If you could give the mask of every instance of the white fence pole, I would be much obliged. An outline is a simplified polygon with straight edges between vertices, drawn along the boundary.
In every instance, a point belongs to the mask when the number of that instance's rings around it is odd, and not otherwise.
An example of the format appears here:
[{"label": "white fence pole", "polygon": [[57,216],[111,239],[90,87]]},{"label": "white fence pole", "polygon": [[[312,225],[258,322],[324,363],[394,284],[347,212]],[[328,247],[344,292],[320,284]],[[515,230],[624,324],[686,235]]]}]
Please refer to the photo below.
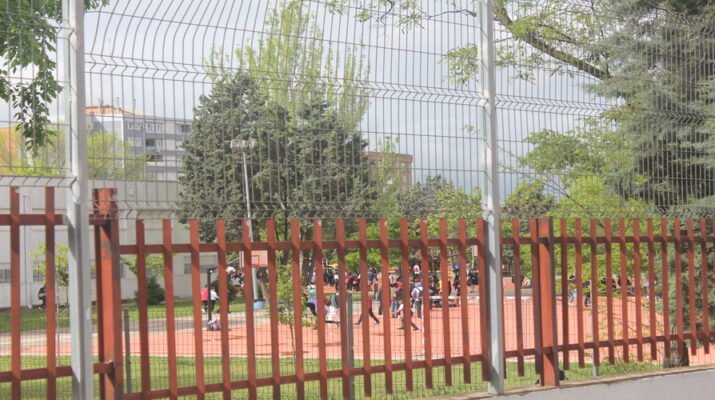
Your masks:
[{"label": "white fence pole", "polygon": [[92,333],[91,286],[89,241],[89,190],[87,170],[87,148],[85,115],[84,54],[84,0],[63,0],[63,18],[68,22],[67,36],[63,58],[65,110],[67,129],[66,138],[67,142],[66,163],[69,169],[69,176],[74,179],[67,192],[67,212],[69,255],[69,286],[68,297],[70,314],[72,385],[74,399],[90,399],[94,397],[93,382]]},{"label": "white fence pole", "polygon": [[493,0],[482,0],[480,4],[480,45],[481,67],[479,79],[481,92],[480,120],[485,142],[484,166],[485,178],[485,199],[486,239],[488,280],[490,324],[490,359],[486,361],[490,363],[490,376],[488,384],[488,392],[501,395],[504,391],[504,353],[502,301],[503,295],[500,250],[500,208],[499,170],[495,99],[496,89]]}]

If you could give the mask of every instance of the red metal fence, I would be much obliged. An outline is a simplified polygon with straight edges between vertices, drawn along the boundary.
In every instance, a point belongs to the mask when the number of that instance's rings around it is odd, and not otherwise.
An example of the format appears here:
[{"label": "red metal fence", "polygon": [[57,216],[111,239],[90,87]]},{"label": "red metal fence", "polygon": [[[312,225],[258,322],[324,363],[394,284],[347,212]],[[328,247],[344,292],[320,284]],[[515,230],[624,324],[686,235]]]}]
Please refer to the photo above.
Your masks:
[{"label": "red metal fence", "polygon": [[[288,240],[277,241],[275,221],[266,221],[264,240],[252,241],[247,220],[243,221],[241,241],[228,241],[225,221],[216,221],[216,239],[206,244],[200,240],[199,221],[189,221],[189,242],[174,244],[172,220],[161,221],[162,243],[146,244],[144,221],[136,221],[136,243],[119,245],[119,224],[113,190],[95,190],[95,206],[91,221],[95,228],[98,354],[99,391],[103,398],[174,398],[192,394],[203,400],[208,393],[221,393],[225,399],[240,389],[253,399],[270,394],[279,400],[288,390],[300,399],[315,396],[326,398],[338,391],[347,396],[357,384],[365,397],[371,396],[378,377],[386,393],[393,393],[397,387],[415,391],[416,382],[428,389],[433,387],[437,368],[444,386],[453,385],[455,369],[461,370],[460,383],[489,379],[489,323],[504,323],[506,343],[504,359],[516,358],[518,375],[525,375],[525,364],[532,361],[544,385],[559,385],[559,367],[569,371],[572,359],[583,369],[588,359],[596,368],[604,359],[610,363],[636,361],[667,359],[675,349],[679,359],[684,357],[689,342],[691,356],[708,353],[713,335],[710,324],[708,289],[714,284],[712,220],[618,220],[615,230],[611,221],[534,219],[529,224],[528,237],[519,231],[519,220],[511,221],[512,235],[502,238],[502,250],[511,249],[515,284],[503,300],[505,321],[493,321],[489,315],[487,285],[468,288],[466,265],[475,248],[480,282],[487,282],[483,220],[439,221],[432,238],[426,220],[412,226],[406,219],[399,220],[399,237],[388,237],[388,221],[357,221],[355,237],[347,233],[346,223],[338,219],[328,233],[319,219],[310,224],[310,238],[302,237],[299,220],[290,221]],[[54,189],[47,188],[45,215],[20,215],[17,189],[12,188],[9,215],[0,215],[0,226],[9,226],[12,279],[10,371],[0,372],[0,385],[10,381],[12,398],[21,398],[21,381],[45,379],[47,398],[56,398],[56,378],[70,376],[70,366],[58,365],[55,330],[55,229],[65,221],[54,211]],[[46,256],[46,368],[22,369],[19,281],[20,226],[45,226]],[[431,287],[430,264],[436,254],[441,292],[421,291],[422,319],[405,303],[402,310],[404,321],[387,316],[391,302],[388,273],[382,273],[376,285],[383,288],[378,299],[384,313],[381,326],[369,324],[370,294],[367,279],[360,279],[358,308],[363,317],[359,326],[352,326],[352,298],[346,283],[346,255],[357,250],[361,277],[368,276],[369,252],[378,252],[381,271],[389,271],[398,253],[398,275],[412,277],[410,261],[417,253],[422,273],[417,277],[425,289]],[[229,314],[229,296],[219,296],[220,332],[207,332],[202,309],[200,255],[209,253],[217,255],[219,293],[228,293],[227,258],[234,253],[242,253],[245,272],[253,268],[252,252],[268,252],[268,312],[254,311],[253,275],[246,272],[243,293],[245,312]],[[123,394],[125,376],[119,269],[120,254],[137,256],[137,273],[139,388]],[[147,256],[163,254],[164,324],[157,334],[149,314]],[[184,321],[176,316],[174,256],[178,254],[190,255],[191,315]],[[316,318],[306,325],[305,287],[301,273],[301,253],[310,254],[316,269],[315,296]],[[337,253],[338,288],[332,290],[323,282],[325,252]],[[339,327],[327,320],[325,299],[333,292],[338,293]],[[279,293],[282,269],[291,270],[290,303],[280,302]],[[457,296],[451,296],[446,285],[457,276],[462,284]],[[190,384],[185,384],[187,368],[179,365],[184,358],[192,359]],[[290,304],[297,316],[287,322],[281,317]],[[378,234],[368,238],[369,224],[376,224]],[[308,385],[319,385],[315,395],[306,395]],[[160,367],[166,374],[157,383],[155,369]],[[221,364],[219,374],[209,374],[215,363]],[[453,274],[450,259],[462,266]],[[329,353],[336,342],[340,353]],[[423,324],[411,331],[411,321]],[[481,376],[471,375],[478,364]],[[281,338],[289,328],[291,339]],[[265,372],[258,366],[271,364]],[[329,382],[339,380],[339,388]]]}]

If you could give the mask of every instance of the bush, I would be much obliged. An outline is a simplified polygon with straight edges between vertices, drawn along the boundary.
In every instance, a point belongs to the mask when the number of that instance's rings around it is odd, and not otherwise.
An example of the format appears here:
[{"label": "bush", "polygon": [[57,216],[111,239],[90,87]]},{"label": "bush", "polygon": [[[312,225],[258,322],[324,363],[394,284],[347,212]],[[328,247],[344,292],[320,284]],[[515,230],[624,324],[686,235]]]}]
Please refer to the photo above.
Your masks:
[{"label": "bush", "polygon": [[[147,305],[155,305],[159,304],[165,300],[165,294],[164,290],[155,277],[152,276],[148,278],[147,287]],[[135,292],[135,297],[138,305],[139,302],[138,297],[138,292]]]}]

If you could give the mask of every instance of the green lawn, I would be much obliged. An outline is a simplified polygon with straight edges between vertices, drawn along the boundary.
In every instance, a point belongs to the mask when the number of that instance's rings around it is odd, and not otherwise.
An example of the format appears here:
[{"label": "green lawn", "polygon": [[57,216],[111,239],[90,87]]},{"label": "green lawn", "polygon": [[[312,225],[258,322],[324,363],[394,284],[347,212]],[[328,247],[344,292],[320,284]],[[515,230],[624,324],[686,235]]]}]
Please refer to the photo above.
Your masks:
[{"label": "green lawn", "polygon": [[[37,309],[23,309],[21,312],[21,331],[44,330],[46,322],[46,311]],[[180,300],[175,303],[175,316],[178,318],[193,316],[193,312],[191,300]],[[164,304],[147,306],[147,310],[149,319],[165,319],[166,310]],[[0,333],[10,332],[10,310],[0,311]],[[57,314],[57,322],[59,327],[64,328],[69,327],[69,316],[67,308],[62,308]],[[138,306],[133,303],[122,304],[122,307],[129,310],[130,321],[138,321],[139,317]],[[230,307],[232,311],[241,312],[245,310],[245,305],[241,302],[234,302]],[[96,311],[93,307],[93,321],[96,322]]]},{"label": "green lawn", "polygon": [[[481,380],[480,363],[473,363],[472,368],[473,384],[463,383],[463,373],[461,364],[453,367],[453,386],[445,386],[444,368],[435,368],[433,377],[434,389],[430,390],[425,387],[423,370],[414,370],[414,391],[409,393],[405,390],[405,372],[395,372],[393,396],[385,393],[384,374],[376,374],[372,376],[373,399],[410,399],[473,392],[484,392],[487,386]],[[600,376],[617,375],[653,371],[659,369],[659,364],[631,364],[601,365]],[[533,386],[538,378],[534,372],[533,364],[526,364],[526,376],[518,377],[516,372],[517,364],[509,362],[507,366],[507,388]],[[165,358],[150,358],[152,385],[153,389],[163,389],[168,387],[168,372]],[[179,386],[195,386],[195,359],[181,357],[177,359]],[[44,380],[23,382],[22,399],[35,399],[46,398]],[[204,370],[208,384],[221,382],[221,360],[217,357],[206,357]],[[246,360],[241,358],[232,358],[231,363],[231,380],[242,380],[247,378]],[[573,369],[567,372],[567,378],[571,381],[591,379],[592,375],[591,365],[587,365],[585,369]],[[258,377],[271,377],[271,361],[267,359],[259,359],[256,365]],[[330,398],[341,399],[342,382],[340,379],[331,379],[328,384]],[[132,357],[132,377],[133,391],[137,391],[140,384],[139,361],[138,357]],[[71,383],[69,379],[60,379],[58,383],[58,398],[70,398]],[[23,357],[23,368],[37,368],[44,367],[44,359],[40,357]],[[319,398],[319,383],[310,381],[305,387],[307,399]],[[284,400],[296,399],[295,385],[283,385],[281,396]],[[281,361],[281,373],[285,375],[293,372],[292,361],[287,357]],[[355,377],[356,399],[364,399],[362,377]],[[0,399],[10,398],[10,383],[2,383],[0,387]],[[305,360],[305,372],[313,372],[318,370],[317,360]],[[269,387],[259,389],[259,398],[270,398],[273,390]],[[9,370],[9,358],[0,356],[0,371]],[[247,398],[246,390],[234,391],[232,398],[237,399]],[[328,362],[328,369],[340,369],[340,362],[335,359]],[[59,362],[65,364],[69,363],[69,358],[63,357]],[[220,399],[220,394],[216,393],[206,397]]]}]

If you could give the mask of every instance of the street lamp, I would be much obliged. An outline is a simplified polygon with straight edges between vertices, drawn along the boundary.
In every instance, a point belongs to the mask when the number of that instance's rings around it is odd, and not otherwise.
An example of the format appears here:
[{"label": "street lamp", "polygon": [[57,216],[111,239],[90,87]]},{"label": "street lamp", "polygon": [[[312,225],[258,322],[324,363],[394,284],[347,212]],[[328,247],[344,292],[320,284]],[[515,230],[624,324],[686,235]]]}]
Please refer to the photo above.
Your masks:
[{"label": "street lamp", "polygon": [[[253,240],[252,231],[252,220],[250,204],[250,198],[249,183],[247,169],[246,152],[256,147],[257,143],[256,139],[252,138],[250,139],[232,139],[230,143],[230,147],[233,152],[240,151],[242,155],[242,159],[244,180],[244,187],[246,202],[248,223],[249,237],[251,241]],[[258,285],[256,273],[256,269],[252,268],[253,293],[257,298],[258,292]],[[254,301],[254,307],[256,302]]]}]

